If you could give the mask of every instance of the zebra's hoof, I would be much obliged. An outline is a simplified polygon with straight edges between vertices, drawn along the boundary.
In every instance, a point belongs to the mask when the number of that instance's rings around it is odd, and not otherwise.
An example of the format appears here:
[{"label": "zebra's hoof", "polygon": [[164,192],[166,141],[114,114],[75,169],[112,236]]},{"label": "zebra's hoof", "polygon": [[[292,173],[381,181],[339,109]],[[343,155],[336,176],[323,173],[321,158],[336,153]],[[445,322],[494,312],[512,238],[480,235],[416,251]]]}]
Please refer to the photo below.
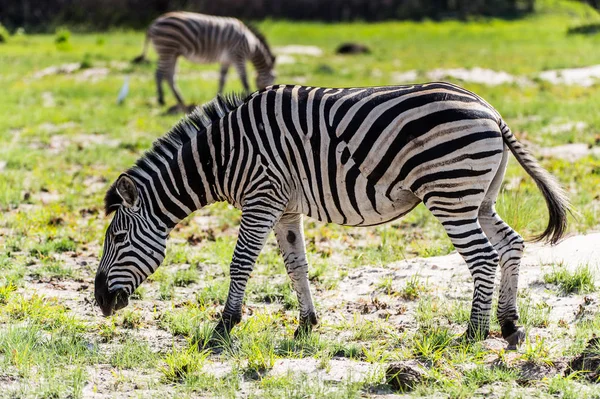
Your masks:
[{"label": "zebra's hoof", "polygon": [[521,326],[522,327],[517,327],[516,331],[504,339],[506,340],[508,344],[506,349],[509,350],[517,350],[517,347],[522,343],[523,343],[526,337],[525,329]]},{"label": "zebra's hoof", "polygon": [[308,337],[312,332],[312,327],[314,327],[310,324],[306,323],[307,324],[300,324],[294,333],[294,339],[300,339],[304,337]]},{"label": "zebra's hoof", "polygon": [[311,312],[307,317],[301,317],[299,325],[294,334],[294,338],[297,339],[306,336],[310,335],[314,326],[318,324],[318,319],[315,313]]}]

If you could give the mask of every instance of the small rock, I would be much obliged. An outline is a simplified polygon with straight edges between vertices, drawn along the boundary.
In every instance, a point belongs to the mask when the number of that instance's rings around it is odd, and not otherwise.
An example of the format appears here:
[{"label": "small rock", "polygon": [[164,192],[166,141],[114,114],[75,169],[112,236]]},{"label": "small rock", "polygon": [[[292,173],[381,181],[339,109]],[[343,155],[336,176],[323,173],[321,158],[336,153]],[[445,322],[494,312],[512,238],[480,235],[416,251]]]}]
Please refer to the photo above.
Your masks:
[{"label": "small rock", "polygon": [[386,371],[386,381],[395,389],[404,392],[413,390],[415,387],[426,379],[426,373],[423,366],[418,362],[414,360],[409,360],[388,364]]},{"label": "small rock", "polygon": [[556,375],[559,371],[560,365],[554,365],[542,363],[536,363],[529,361],[522,364],[520,368],[519,376],[517,379],[517,383],[522,386],[527,386],[537,381],[539,381],[545,378],[551,378]]},{"label": "small rock", "polygon": [[369,48],[365,45],[357,43],[349,42],[341,44],[337,49],[336,52],[338,54],[368,54],[371,52]]}]

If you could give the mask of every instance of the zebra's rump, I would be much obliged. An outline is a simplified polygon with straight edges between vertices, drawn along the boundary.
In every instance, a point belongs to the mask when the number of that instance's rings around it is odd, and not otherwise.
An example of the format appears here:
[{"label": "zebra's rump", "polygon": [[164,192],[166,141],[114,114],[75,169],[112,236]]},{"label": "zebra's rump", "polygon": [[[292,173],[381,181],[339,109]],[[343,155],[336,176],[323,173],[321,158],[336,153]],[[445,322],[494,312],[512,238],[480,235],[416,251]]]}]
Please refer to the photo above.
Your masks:
[{"label": "zebra's rump", "polygon": [[[382,223],[402,216],[419,203],[428,192],[434,190],[458,190],[469,187],[485,190],[489,184],[489,176],[496,173],[504,148],[499,125],[500,116],[489,104],[470,92],[448,83],[432,83],[420,85],[370,88],[334,89],[293,86],[274,86],[254,95],[248,102],[249,112],[265,126],[261,141],[264,154],[273,154],[276,149],[282,149],[285,153],[271,159],[275,163],[281,163],[280,170],[290,170],[297,194],[295,209],[320,220],[348,225],[370,225]],[[258,106],[263,112],[255,112]]]}]

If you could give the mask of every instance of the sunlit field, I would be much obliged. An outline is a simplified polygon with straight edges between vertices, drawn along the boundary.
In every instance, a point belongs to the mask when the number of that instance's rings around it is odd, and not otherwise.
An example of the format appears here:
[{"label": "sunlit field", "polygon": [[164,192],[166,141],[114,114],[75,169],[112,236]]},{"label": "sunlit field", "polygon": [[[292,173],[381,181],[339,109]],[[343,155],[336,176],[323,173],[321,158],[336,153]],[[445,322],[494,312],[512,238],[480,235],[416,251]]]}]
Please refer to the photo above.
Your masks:
[{"label": "sunlit field", "polygon": [[[167,107],[157,106],[154,78],[156,53],[149,51],[150,64],[134,65],[129,62],[141,52],[144,32],[116,31],[97,33],[19,34],[0,44],[0,288],[0,397],[49,398],[116,397],[386,398],[416,396],[464,398],[477,397],[600,397],[598,374],[569,372],[569,363],[600,330],[599,263],[541,262],[531,251],[518,301],[529,338],[517,352],[505,352],[498,324],[494,320],[490,339],[470,345],[459,340],[468,320],[472,287],[466,266],[448,255],[455,251],[441,226],[422,205],[400,221],[376,228],[348,228],[305,220],[311,284],[321,323],[310,336],[294,341],[298,305],[273,236],[263,251],[248,286],[243,318],[220,354],[203,348],[227,295],[229,267],[241,212],[223,203],[195,212],[172,232],[164,265],[139,289],[128,307],[105,319],[94,302],[93,281],[109,217],[104,217],[103,196],[109,185],[182,116],[165,113],[176,101],[166,89]],[[404,22],[331,24],[267,21],[257,24],[278,56],[277,83],[338,87],[398,84],[436,80],[452,81],[482,96],[498,109],[514,132],[566,188],[573,204],[569,230],[572,236],[597,233],[600,222],[600,80],[566,82],[564,69],[600,65],[600,34],[568,34],[569,28],[600,22],[600,15],[579,3],[542,1],[535,15],[515,20],[478,19],[466,22]],[[546,228],[546,206],[534,183],[512,157],[497,207],[500,216],[527,239]],[[216,96],[219,65],[197,65],[180,59],[177,80],[186,101],[201,105]],[[413,360],[421,366],[424,375],[407,393],[397,392],[385,375],[388,363]],[[339,43],[352,40],[369,46],[371,54],[341,56],[334,53]],[[239,79],[232,69],[225,90],[241,91]],[[117,94],[127,78],[130,91],[122,104],[117,104]],[[290,45],[312,46],[293,50]]]}]

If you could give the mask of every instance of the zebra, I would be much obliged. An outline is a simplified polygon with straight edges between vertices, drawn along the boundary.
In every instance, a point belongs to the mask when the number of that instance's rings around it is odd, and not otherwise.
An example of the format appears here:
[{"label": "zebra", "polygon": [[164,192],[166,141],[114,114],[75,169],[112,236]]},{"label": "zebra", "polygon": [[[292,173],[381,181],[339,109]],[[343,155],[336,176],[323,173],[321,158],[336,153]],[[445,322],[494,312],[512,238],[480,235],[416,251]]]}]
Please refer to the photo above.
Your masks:
[{"label": "zebra", "polygon": [[218,93],[222,93],[230,66],[233,64],[237,71],[246,93],[250,92],[246,71],[246,61],[250,60],[257,72],[256,84],[259,90],[272,84],[275,78],[274,67],[276,58],[273,54],[264,36],[254,27],[234,18],[220,17],[188,12],[172,12],[163,15],[156,19],[147,30],[142,54],[134,59],[134,63],[145,61],[149,41],[152,41],[159,58],[155,76],[159,105],[165,105],[162,81],[166,80],[177,101],[177,107],[185,110],[185,104],[175,81],[175,71],[178,57],[182,56],[193,62],[202,63],[210,63],[217,62],[221,63]]},{"label": "zebra", "polygon": [[103,253],[95,280],[95,296],[105,316],[127,305],[127,297],[162,263],[169,231],[192,212],[216,201],[225,201],[242,210],[239,232],[230,267],[230,290],[214,335],[225,336],[241,320],[244,291],[256,260],[271,230],[275,236],[299,303],[299,324],[294,336],[309,333],[318,322],[310,290],[303,227],[303,215],[325,222],[351,226],[376,226],[402,217],[422,202],[441,223],[454,246],[468,266],[474,282],[471,316],[464,338],[475,340],[488,335],[496,268],[502,269],[497,314],[508,348],[513,349],[525,338],[524,328],[519,326],[516,299],[520,261],[525,242],[494,210],[507,164],[509,149],[541,190],[549,211],[548,227],[536,239],[557,243],[565,233],[570,206],[565,192],[552,175],[542,168],[515,137],[498,112],[476,94],[449,83],[435,82],[402,86],[351,88],[332,88],[274,85],[244,98],[236,96],[218,97],[179,122],[169,133],[156,141],[151,149],[113,183],[104,197],[106,214],[116,213],[106,232]]}]

